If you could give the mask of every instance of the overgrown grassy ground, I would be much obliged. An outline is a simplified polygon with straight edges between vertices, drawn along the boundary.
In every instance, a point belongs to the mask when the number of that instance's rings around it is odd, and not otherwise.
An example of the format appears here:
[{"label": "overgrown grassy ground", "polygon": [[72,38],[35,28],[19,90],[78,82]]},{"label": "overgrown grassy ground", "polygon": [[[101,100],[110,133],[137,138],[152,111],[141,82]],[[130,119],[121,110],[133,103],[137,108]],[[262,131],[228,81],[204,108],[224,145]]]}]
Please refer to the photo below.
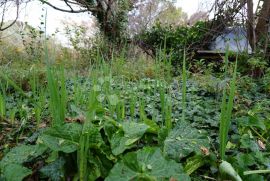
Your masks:
[{"label": "overgrown grassy ground", "polygon": [[[156,60],[142,58],[135,61],[128,61],[126,56],[113,56],[111,62],[105,62],[101,56],[97,56],[97,62],[81,72],[76,63],[64,62],[46,66],[40,62],[34,63],[15,62],[11,64],[2,65],[0,101],[0,128],[1,132],[0,141],[0,179],[9,181],[30,180],[99,180],[116,181],[139,180],[177,180],[181,181],[188,180],[269,180],[269,135],[270,124],[269,105],[270,101],[267,86],[267,75],[259,79],[243,76],[234,69],[235,63],[224,63],[225,70],[215,74],[211,67],[205,70],[195,74],[190,73],[187,65],[180,68],[181,76],[173,78],[169,61],[164,62],[162,57]],[[267,170],[260,173],[255,172],[248,176],[250,170]]]}]

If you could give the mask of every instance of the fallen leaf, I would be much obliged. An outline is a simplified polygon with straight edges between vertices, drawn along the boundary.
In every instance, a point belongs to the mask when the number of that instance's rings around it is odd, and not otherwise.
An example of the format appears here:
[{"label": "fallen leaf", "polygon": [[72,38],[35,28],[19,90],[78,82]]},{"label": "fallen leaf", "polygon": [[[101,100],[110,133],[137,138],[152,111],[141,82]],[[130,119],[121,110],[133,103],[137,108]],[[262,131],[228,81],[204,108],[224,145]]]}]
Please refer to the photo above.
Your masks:
[{"label": "fallen leaf", "polygon": [[205,147],[203,146],[200,148],[203,154],[207,156],[209,155],[209,150]]},{"label": "fallen leaf", "polygon": [[258,138],[258,142],[257,140],[259,146],[261,150],[265,150],[266,148],[265,144],[259,139]]}]

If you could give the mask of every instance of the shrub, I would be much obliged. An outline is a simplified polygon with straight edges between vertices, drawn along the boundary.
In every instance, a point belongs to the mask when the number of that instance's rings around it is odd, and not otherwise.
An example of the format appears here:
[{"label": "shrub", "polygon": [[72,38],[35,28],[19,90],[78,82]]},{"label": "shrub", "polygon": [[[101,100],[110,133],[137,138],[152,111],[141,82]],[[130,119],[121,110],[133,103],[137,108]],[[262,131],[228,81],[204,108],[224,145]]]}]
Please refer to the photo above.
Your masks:
[{"label": "shrub", "polygon": [[186,26],[181,26],[175,27],[169,26],[165,27],[160,25],[160,24],[155,25],[154,27],[145,33],[141,35],[139,35],[139,38],[147,45],[151,45],[154,51],[160,50],[161,48],[165,52],[167,56],[170,56],[173,65],[180,65],[183,59],[183,53],[184,49],[187,49],[189,58],[191,56],[192,56],[196,46],[202,41],[206,24],[203,22],[199,22],[193,26],[190,27]]}]

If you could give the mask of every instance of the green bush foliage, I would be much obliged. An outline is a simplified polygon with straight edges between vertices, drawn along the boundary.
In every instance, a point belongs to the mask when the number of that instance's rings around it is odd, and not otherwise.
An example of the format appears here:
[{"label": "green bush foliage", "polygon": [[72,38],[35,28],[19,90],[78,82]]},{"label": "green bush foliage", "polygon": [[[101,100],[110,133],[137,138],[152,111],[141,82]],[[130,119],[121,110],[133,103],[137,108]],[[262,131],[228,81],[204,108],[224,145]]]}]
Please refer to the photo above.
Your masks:
[{"label": "green bush foliage", "polygon": [[164,50],[165,54],[170,56],[173,65],[181,64],[181,63],[183,59],[183,53],[184,49],[187,49],[189,57],[191,55],[194,50],[194,49],[201,41],[205,32],[206,23],[204,22],[199,22],[193,26],[180,26],[176,27],[170,26],[161,26],[160,24],[156,24],[153,28],[141,35],[139,35],[139,37],[143,42],[145,44],[149,45],[156,51],[161,49]]}]

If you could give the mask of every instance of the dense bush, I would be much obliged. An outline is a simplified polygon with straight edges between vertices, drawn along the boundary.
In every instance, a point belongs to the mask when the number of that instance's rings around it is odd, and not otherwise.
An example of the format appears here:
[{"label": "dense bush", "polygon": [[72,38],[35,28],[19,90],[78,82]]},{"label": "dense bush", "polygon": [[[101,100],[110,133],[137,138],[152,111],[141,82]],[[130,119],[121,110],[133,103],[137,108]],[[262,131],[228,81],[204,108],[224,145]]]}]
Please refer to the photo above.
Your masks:
[{"label": "dense bush", "polygon": [[187,51],[189,56],[191,56],[194,51],[199,43],[201,42],[205,33],[205,29],[206,25],[204,22],[199,22],[192,26],[180,26],[176,27],[170,26],[162,26],[159,24],[155,25],[153,28],[138,37],[143,41],[144,44],[149,45],[150,45],[155,52],[158,50],[162,49],[165,54],[170,57],[173,64],[174,65],[181,64],[184,50],[185,48]]}]

